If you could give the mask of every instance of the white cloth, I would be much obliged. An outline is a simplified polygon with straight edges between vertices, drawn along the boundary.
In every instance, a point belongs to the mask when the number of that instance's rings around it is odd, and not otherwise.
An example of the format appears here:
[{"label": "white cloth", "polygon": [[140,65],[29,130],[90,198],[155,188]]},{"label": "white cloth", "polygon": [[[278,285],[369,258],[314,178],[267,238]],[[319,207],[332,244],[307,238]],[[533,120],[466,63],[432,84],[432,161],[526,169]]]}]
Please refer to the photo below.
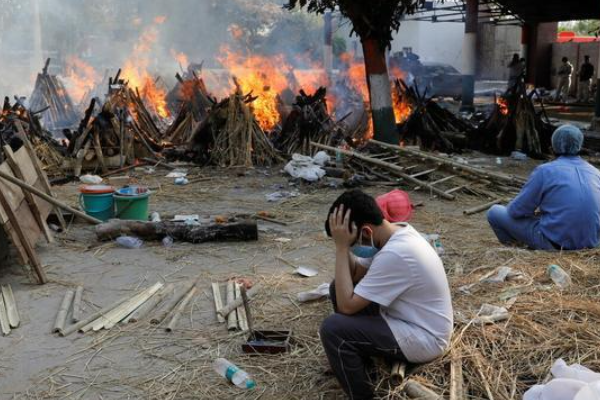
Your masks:
[{"label": "white cloth", "polygon": [[410,362],[420,363],[430,361],[442,355],[449,344],[453,327],[453,314],[449,287],[442,261],[431,246],[412,226],[406,224],[399,228],[376,256],[366,275],[356,287],[354,292],[365,299],[379,304],[382,317],[386,320],[402,351]]},{"label": "white cloth", "polygon": [[523,400],[600,400],[600,374],[593,371],[584,366],[578,364],[568,365],[563,359],[558,359],[551,368],[553,378],[549,383],[532,386],[524,395]]}]

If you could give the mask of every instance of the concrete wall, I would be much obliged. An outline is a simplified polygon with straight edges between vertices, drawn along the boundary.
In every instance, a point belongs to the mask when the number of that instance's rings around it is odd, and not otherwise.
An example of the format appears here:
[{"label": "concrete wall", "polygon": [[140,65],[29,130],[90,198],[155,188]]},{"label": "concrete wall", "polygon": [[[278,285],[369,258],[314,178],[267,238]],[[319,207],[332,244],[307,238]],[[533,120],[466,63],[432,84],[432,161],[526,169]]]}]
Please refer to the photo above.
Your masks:
[{"label": "concrete wall", "polygon": [[595,42],[591,43],[555,43],[552,47],[552,88],[556,88],[558,81],[557,71],[561,63],[561,59],[566,56],[574,66],[573,83],[571,89],[571,94],[575,95],[577,92],[578,78],[576,74],[579,70],[581,65],[584,61],[584,56],[589,54],[591,63],[597,68],[598,53],[600,52],[600,42]]},{"label": "concrete wall", "polygon": [[508,70],[507,66],[512,58],[513,54],[520,54],[521,50],[521,28],[516,26],[485,24],[480,24],[478,32],[479,37],[478,46],[478,51],[479,61],[477,78],[483,80],[508,80]]}]

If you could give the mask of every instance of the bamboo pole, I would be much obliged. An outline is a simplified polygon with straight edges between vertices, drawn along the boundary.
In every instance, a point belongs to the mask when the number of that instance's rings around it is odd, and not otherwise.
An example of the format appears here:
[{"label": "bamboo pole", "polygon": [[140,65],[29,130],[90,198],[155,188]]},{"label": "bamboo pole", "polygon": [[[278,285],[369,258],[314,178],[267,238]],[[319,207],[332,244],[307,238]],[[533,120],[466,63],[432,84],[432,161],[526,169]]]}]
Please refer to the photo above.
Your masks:
[{"label": "bamboo pole", "polygon": [[171,320],[166,328],[166,332],[172,332],[175,328],[178,321],[188,304],[196,293],[197,289],[194,285],[177,307],[173,313]]},{"label": "bamboo pole", "polygon": [[26,190],[39,197],[51,204],[71,213],[91,223],[96,224],[101,224],[101,221],[86,214],[67,205],[52,197],[32,186],[0,170],[0,177],[18,186],[22,189]]},{"label": "bamboo pole", "polygon": [[130,296],[121,298],[117,301],[108,306],[101,309],[90,315],[84,319],[60,332],[59,331],[59,335],[65,337],[81,329],[91,322],[99,318],[120,305],[130,299]]},{"label": "bamboo pole", "polygon": [[442,190],[424,181],[419,180],[406,173],[404,169],[400,166],[377,159],[370,157],[355,151],[352,151],[320,144],[310,141],[311,145],[318,148],[332,152],[338,152],[350,157],[352,157],[386,169],[395,175],[399,176],[408,182],[410,182],[420,187],[424,187],[441,197],[448,200],[454,200],[455,196],[448,194]]},{"label": "bamboo pole", "polygon": [[[94,331],[98,331],[102,329],[110,329],[140,306],[159,290],[164,286],[159,282],[155,284],[116,308],[104,316],[102,316],[92,323],[88,324]],[[85,331],[85,327],[81,330]]]},{"label": "bamboo pole", "polygon": [[2,285],[2,296],[4,301],[10,328],[17,328],[20,324],[20,317],[12,289],[11,285]]},{"label": "bamboo pole", "polygon": [[464,400],[463,377],[463,372],[462,359],[453,352],[451,359],[451,371],[450,394],[450,400]]},{"label": "bamboo pole", "polygon": [[146,316],[162,301],[163,301],[167,294],[173,291],[175,286],[172,282],[164,287],[161,291],[147,301],[124,320],[124,323],[135,322],[139,321]]},{"label": "bamboo pole", "polygon": [[[232,311],[236,311],[238,307],[234,307],[236,308],[229,313],[227,317],[227,327],[229,331],[232,331],[238,329],[237,313]],[[228,304],[231,304],[235,299],[235,288],[233,279],[227,282],[227,291],[226,295]]]},{"label": "bamboo pole", "polygon": [[407,366],[405,363],[401,362],[397,362],[393,364],[390,374],[390,381],[391,385],[396,386],[400,386],[403,382],[406,376],[406,370]]},{"label": "bamboo pole", "polygon": [[443,398],[437,394],[416,381],[410,380],[406,384],[404,388],[405,393],[412,399],[425,400],[440,400]]},{"label": "bamboo pole", "polygon": [[1,329],[4,336],[9,335],[11,331],[9,320],[7,314],[7,312],[3,298],[3,296],[0,296],[0,329]]},{"label": "bamboo pole", "polygon": [[81,309],[82,297],[84,288],[82,286],[78,286],[76,290],[73,302],[72,322],[75,323],[79,322],[81,317]]},{"label": "bamboo pole", "polygon": [[215,310],[217,317],[218,322],[220,323],[224,323],[225,319],[217,311],[223,307],[222,298],[220,290],[220,286],[218,282],[213,282],[212,285],[213,297],[215,306]]},{"label": "bamboo pole", "polygon": [[463,211],[464,216],[465,215],[471,215],[488,210],[490,208],[495,205],[499,204],[503,201],[501,199],[497,199],[487,203],[468,209]]},{"label": "bamboo pole", "polygon": [[[241,331],[248,331],[249,327],[248,326],[248,321],[245,309],[243,305],[239,306],[236,311],[238,324]],[[238,298],[242,297],[241,290],[241,286],[239,283],[235,283],[235,297]]]},{"label": "bamboo pole", "polygon": [[65,294],[62,301],[57,315],[55,321],[54,327],[52,333],[58,333],[64,330],[68,313],[69,310],[73,301],[74,296],[75,292],[72,290],[68,290]]},{"label": "bamboo pole", "polygon": [[[239,298],[234,300],[233,302],[228,302],[225,306],[218,310],[218,312],[221,316],[226,317],[233,311],[238,307],[243,304],[243,299]],[[258,284],[253,286],[250,290],[247,291],[247,296],[249,299],[255,296],[262,287]]]},{"label": "bamboo pole", "polygon": [[173,297],[165,303],[161,310],[149,321],[153,324],[158,324],[162,323],[176,306],[195,284],[196,283],[192,282],[186,284],[182,287],[175,291]]}]

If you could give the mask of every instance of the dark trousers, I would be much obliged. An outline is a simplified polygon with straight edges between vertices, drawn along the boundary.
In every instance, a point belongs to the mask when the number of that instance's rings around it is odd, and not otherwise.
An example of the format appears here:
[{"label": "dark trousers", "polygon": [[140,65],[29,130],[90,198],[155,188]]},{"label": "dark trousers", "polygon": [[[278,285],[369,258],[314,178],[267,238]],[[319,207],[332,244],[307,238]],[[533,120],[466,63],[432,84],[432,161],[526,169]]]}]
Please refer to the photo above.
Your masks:
[{"label": "dark trousers", "polygon": [[365,367],[373,356],[382,357],[390,361],[402,361],[406,360],[397,342],[385,320],[380,316],[378,304],[373,303],[358,313],[350,316],[337,313],[337,305],[335,291],[335,282],[331,282],[330,293],[335,313],[326,318],[321,325],[320,336],[331,367],[337,379],[351,400],[373,399],[373,389],[369,381]]}]

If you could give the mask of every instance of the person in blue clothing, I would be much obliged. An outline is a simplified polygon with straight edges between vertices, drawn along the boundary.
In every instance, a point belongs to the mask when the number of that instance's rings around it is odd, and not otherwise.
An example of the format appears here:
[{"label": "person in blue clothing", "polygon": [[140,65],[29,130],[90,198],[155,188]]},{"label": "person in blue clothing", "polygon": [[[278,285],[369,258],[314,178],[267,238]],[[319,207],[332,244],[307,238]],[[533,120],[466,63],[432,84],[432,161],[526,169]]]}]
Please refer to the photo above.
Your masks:
[{"label": "person in blue clothing", "polygon": [[584,138],[580,129],[571,125],[564,125],[557,129],[552,136],[552,147],[557,157],[555,161],[538,166],[534,171],[518,196],[505,207],[498,205],[491,208],[487,214],[488,221],[501,243],[523,245],[536,250],[572,250],[593,248],[599,245],[600,220],[600,171],[588,163],[579,156]]}]

